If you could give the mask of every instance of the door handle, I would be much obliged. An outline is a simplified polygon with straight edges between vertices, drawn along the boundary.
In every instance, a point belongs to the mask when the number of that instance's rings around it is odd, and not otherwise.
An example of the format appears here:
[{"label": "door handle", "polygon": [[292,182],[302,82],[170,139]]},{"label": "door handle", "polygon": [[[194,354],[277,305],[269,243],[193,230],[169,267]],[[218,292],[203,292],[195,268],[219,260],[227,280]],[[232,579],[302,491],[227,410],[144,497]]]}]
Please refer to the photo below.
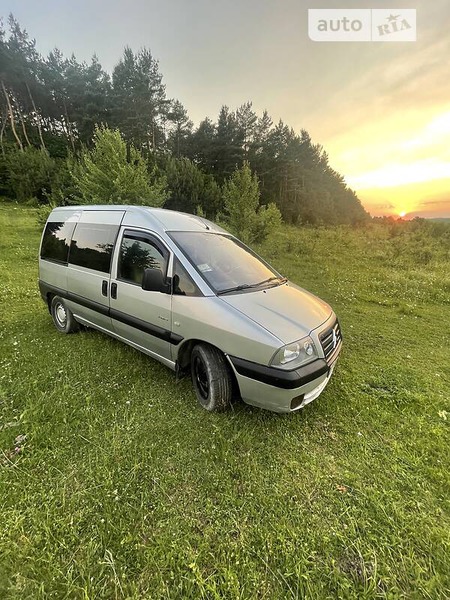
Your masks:
[{"label": "door handle", "polygon": [[102,292],[102,295],[106,297],[108,294],[108,281],[104,280],[103,279],[101,288]]},{"label": "door handle", "polygon": [[111,298],[116,299],[117,297],[117,283],[113,282],[111,285]]}]

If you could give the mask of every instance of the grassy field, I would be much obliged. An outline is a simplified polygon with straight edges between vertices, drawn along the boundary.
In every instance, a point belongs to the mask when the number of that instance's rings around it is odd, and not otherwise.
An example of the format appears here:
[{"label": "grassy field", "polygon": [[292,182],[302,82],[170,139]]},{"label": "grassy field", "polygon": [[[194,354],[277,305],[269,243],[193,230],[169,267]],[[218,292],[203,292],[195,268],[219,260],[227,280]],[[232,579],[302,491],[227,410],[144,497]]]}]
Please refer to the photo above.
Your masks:
[{"label": "grassy field", "polygon": [[287,228],[258,250],[284,274],[328,301],[339,315],[346,344],[333,378],[323,395],[299,413],[283,417],[239,404],[227,414],[208,414],[197,405],[189,379],[177,383],[172,372],[126,346],[93,331],[67,336],[58,334],[39,295],[37,285],[37,256],[40,232],[34,210],[0,204],[0,596],[1,600],[52,598],[107,599],[136,598],[279,599],[302,598],[448,598],[450,594],[450,433],[450,235],[445,225],[373,225],[364,230]]}]

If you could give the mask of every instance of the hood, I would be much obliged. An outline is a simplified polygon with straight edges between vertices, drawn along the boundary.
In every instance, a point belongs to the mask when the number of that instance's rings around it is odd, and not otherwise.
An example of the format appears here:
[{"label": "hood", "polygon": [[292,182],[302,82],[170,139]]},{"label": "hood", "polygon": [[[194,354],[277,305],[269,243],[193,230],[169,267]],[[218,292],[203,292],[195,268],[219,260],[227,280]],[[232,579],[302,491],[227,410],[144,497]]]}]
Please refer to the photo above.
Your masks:
[{"label": "hood", "polygon": [[221,296],[222,300],[256,322],[278,338],[285,344],[291,343],[308,335],[314,329],[318,327],[328,319],[332,312],[331,307],[325,302],[303,289],[290,282],[279,286],[261,290]]}]

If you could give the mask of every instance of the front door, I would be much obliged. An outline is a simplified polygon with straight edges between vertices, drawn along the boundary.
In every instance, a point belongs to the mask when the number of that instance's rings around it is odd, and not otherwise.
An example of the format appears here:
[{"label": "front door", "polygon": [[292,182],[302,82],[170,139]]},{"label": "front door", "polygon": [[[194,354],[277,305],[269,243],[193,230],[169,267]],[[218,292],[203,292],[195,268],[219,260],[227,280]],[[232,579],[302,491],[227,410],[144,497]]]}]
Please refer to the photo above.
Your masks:
[{"label": "front door", "polygon": [[151,353],[169,360],[171,356],[171,295],[167,293],[156,292],[143,290],[141,286],[144,270],[148,268],[158,268],[166,277],[169,258],[169,252],[159,239],[147,232],[125,228],[121,234],[121,238],[117,247],[117,255],[111,279],[110,294],[110,313],[114,330],[119,335]]}]

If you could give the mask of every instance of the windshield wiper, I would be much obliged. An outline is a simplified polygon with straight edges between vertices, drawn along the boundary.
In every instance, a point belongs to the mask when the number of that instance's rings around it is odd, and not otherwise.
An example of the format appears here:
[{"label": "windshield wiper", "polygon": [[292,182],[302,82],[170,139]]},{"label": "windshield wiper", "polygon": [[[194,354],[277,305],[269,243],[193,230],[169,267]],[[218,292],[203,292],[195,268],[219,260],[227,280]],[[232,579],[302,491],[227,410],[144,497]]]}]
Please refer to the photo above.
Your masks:
[{"label": "windshield wiper", "polygon": [[258,283],[252,285],[252,287],[257,287],[266,283],[268,283],[274,281],[279,281],[279,284],[276,285],[281,285],[287,281],[287,277],[278,276],[274,276],[269,278],[268,278]]},{"label": "windshield wiper", "polygon": [[253,284],[243,284],[230,288],[218,291],[216,295],[220,295],[235,291],[240,291],[246,289],[255,288],[265,284],[276,280],[280,282],[278,285],[285,283],[288,279],[284,277],[274,276]]},{"label": "windshield wiper", "polygon": [[229,292],[238,291],[254,287],[254,284],[242,284],[237,286],[218,291],[216,295],[220,295],[225,294]]}]

